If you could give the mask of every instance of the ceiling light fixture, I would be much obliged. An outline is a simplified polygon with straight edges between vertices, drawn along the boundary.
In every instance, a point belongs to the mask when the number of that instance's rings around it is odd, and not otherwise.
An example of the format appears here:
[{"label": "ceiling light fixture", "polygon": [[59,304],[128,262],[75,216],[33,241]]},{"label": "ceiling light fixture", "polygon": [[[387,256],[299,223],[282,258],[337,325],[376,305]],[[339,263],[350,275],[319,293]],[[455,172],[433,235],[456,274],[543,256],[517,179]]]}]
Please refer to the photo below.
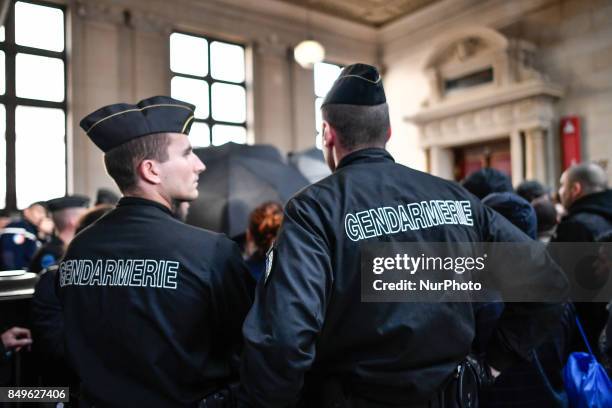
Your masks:
[{"label": "ceiling light fixture", "polygon": [[323,46],[318,42],[312,39],[308,39],[299,43],[294,49],[294,57],[298,64],[305,69],[312,69],[316,63],[323,62],[325,55],[325,50]]},{"label": "ceiling light fixture", "polygon": [[294,58],[301,67],[305,69],[313,69],[315,64],[323,61],[325,57],[325,49],[322,44],[312,38],[312,29],[310,17],[311,10],[310,9],[310,0],[307,0],[306,11],[306,24],[307,38],[295,46],[294,51]]}]

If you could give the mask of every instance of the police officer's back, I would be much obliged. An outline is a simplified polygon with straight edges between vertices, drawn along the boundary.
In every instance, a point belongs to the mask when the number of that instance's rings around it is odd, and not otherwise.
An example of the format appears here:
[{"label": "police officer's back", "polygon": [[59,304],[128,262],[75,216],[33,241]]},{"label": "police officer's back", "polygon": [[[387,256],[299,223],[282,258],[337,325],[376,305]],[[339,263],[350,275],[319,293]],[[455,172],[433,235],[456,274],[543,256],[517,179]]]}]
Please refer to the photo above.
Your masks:
[{"label": "police officer's back", "polygon": [[[306,406],[430,406],[469,351],[474,334],[473,312],[470,303],[362,303],[361,298],[360,256],[363,244],[379,241],[465,242],[520,241],[529,239],[505,220],[480,204],[479,200],[454,183],[396,164],[384,147],[390,133],[388,111],[379,74],[373,67],[357,64],[344,69],[323,103],[324,154],[334,174],[298,193],[286,206],[284,220],[277,241],[269,255],[265,275],[257,289],[256,300],[244,324],[245,346],[241,368],[242,400],[250,406],[281,407],[293,404],[301,397]],[[511,306],[490,345],[488,363],[499,370],[527,355],[529,347],[546,333],[548,319],[560,313],[560,308],[533,304],[523,308]],[[529,278],[533,282],[562,279],[558,270],[550,267]],[[434,208],[435,223],[425,213]],[[525,279],[519,271],[516,280]]]},{"label": "police officer's back", "polygon": [[248,277],[237,246],[224,236],[187,225],[174,218],[171,209],[173,201],[189,201],[196,198],[198,175],[205,167],[192,152],[187,136],[193,116],[193,106],[167,97],[153,97],[134,105],[120,104],[105,107],[86,117],[81,123],[91,139],[104,151],[107,170],[124,194],[117,207],[73,239],[59,268],[59,283],[65,318],[67,354],[82,381],[84,399],[97,406],[194,406],[204,396],[222,386],[232,375],[232,358],[240,343],[240,328],[251,301]]}]

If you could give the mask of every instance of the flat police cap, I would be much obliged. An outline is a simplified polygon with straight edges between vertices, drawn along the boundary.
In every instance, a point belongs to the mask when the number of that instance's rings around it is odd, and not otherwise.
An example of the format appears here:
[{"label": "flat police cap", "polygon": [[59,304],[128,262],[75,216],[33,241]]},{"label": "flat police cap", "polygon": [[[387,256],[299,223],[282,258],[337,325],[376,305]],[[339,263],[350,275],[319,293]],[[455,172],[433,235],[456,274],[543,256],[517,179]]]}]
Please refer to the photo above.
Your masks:
[{"label": "flat police cap", "polygon": [[372,66],[360,63],[347,66],[343,69],[325,98],[323,102],[322,106],[329,104],[343,104],[369,106],[378,105],[385,103],[386,99],[381,77],[377,69]]},{"label": "flat police cap", "polygon": [[80,195],[70,195],[49,200],[46,204],[49,211],[53,212],[61,210],[68,208],[84,208],[88,207],[90,199],[86,196]]},{"label": "flat police cap", "polygon": [[121,103],[105,106],[88,115],[80,121],[80,125],[92,140],[102,151],[106,152],[133,139],[152,134],[169,132],[188,134],[193,120],[195,106],[166,96],[156,96],[141,101],[134,105]]}]

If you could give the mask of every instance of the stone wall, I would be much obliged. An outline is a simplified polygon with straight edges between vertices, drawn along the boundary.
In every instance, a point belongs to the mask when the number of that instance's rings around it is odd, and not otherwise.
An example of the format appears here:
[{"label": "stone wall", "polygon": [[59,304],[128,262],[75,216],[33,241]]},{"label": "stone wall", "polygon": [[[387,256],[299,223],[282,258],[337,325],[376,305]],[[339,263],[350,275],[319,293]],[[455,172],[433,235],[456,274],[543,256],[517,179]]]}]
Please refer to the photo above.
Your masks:
[{"label": "stone wall", "polygon": [[[430,93],[428,78],[424,74],[425,64],[436,41],[454,31],[478,25],[495,29],[509,38],[520,38],[530,41],[538,47],[536,62],[540,70],[565,89],[564,95],[554,108],[556,116],[579,114],[583,122],[584,160],[612,161],[609,130],[612,109],[612,0],[443,0],[378,30],[314,12],[309,15],[301,8],[271,0],[248,1],[238,0],[66,0],[69,13],[68,37],[69,169],[68,185],[72,191],[92,195],[98,187],[115,187],[103,170],[102,155],[85,136],[78,125],[80,118],[100,106],[118,101],[136,101],[147,96],[169,93],[169,34],[175,29],[240,42],[247,46],[247,72],[249,141],[274,144],[285,152],[313,146],[314,134],[313,73],[296,65],[291,56],[291,48],[310,33],[326,47],[328,61],[346,64],[358,61],[381,65],[391,114],[393,132],[389,148],[398,161],[419,169],[427,170],[427,158],[421,145],[419,130],[405,119],[418,111]],[[556,151],[553,166],[555,176],[559,173],[558,129],[553,129]],[[612,175],[612,163],[608,163],[608,172]]]},{"label": "stone wall", "polygon": [[414,125],[407,123],[406,118],[418,112],[430,93],[428,81],[424,71],[432,46],[455,31],[479,25],[497,30],[509,38],[517,38],[529,41],[537,47],[535,65],[545,75],[563,88],[564,95],[555,105],[555,117],[551,143],[554,150],[551,165],[555,181],[560,173],[560,139],[558,126],[560,117],[567,115],[577,115],[582,118],[583,160],[595,160],[605,165],[612,180],[612,147],[610,131],[612,111],[612,0],[546,0],[516,1],[491,0],[487,1],[447,0],[383,28],[380,33],[383,63],[386,68],[385,84],[389,98],[395,141],[393,145],[396,160],[419,169],[426,169],[426,159],[420,144],[420,133]]},{"label": "stone wall", "polygon": [[582,121],[583,160],[598,161],[606,167],[612,181],[612,0],[568,0],[555,3],[526,15],[519,21],[506,27],[502,30],[505,34],[526,39],[534,43],[539,49],[536,62],[542,71],[548,74],[551,79],[564,86],[565,95],[558,103],[558,116],[577,115]]},{"label": "stone wall", "polygon": [[347,64],[357,60],[375,64],[377,54],[376,31],[368,27],[315,13],[307,14],[304,9],[267,0],[254,2],[234,0],[213,1],[187,0],[83,0],[68,2],[69,23],[68,27],[69,105],[69,184],[71,191],[93,195],[98,187],[116,188],[104,171],[102,154],[87,138],[78,125],[80,118],[104,105],[121,101],[135,102],[145,97],[170,93],[169,36],[174,29],[241,43],[247,47],[247,77],[249,141],[273,144],[284,152],[306,149],[315,145],[313,73],[298,66],[292,59],[292,47],[310,34],[325,45],[329,61]]}]

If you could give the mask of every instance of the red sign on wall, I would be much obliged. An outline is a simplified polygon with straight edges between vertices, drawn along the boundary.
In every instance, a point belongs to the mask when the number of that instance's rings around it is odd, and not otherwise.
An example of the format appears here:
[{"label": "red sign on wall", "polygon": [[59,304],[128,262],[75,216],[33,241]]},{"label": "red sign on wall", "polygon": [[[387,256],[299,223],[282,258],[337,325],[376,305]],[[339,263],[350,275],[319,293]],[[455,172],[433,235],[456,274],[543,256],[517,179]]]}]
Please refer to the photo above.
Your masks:
[{"label": "red sign on wall", "polygon": [[572,165],[581,162],[581,143],[580,122],[580,118],[576,116],[567,116],[561,118],[560,126],[561,134],[562,153],[563,165],[562,171],[566,169]]}]

